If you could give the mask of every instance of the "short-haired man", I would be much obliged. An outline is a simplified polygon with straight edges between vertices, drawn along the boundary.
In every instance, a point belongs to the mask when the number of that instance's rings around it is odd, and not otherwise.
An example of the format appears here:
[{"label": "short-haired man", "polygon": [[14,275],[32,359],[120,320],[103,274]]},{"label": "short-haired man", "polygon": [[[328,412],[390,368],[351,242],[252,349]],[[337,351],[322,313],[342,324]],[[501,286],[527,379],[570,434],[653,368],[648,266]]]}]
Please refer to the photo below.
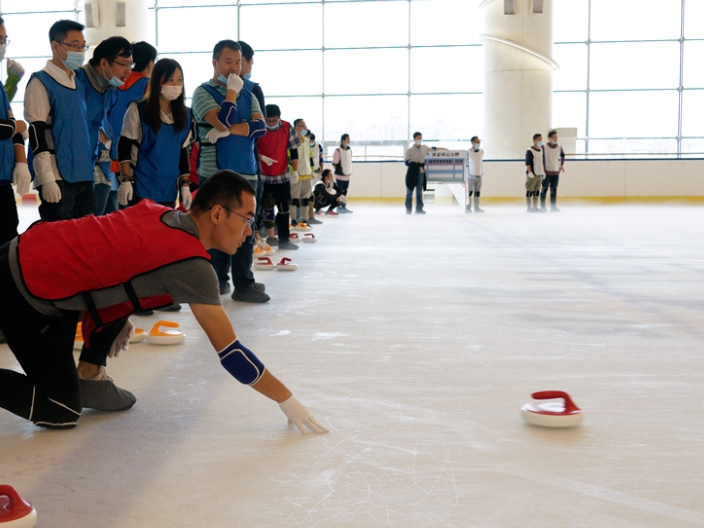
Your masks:
[{"label": "short-haired man", "polygon": [[[255,190],[247,180],[230,171],[220,171],[201,186],[187,215],[145,200],[138,205],[100,217],[91,216],[64,222],[38,223],[0,250],[0,327],[25,374],[0,368],[0,407],[45,428],[74,428],[84,407],[115,411],[130,409],[136,400],[132,394],[117,388],[105,373],[106,358],[126,348],[134,328],[128,318],[137,309],[157,307],[186,301],[214,347],[224,368],[236,379],[279,403],[284,414],[302,431],[327,432],[279,380],[268,371],[256,355],[240,342],[221,303],[216,276],[208,260],[207,249],[215,248],[232,255],[250,234],[256,207]],[[72,348],[81,313],[84,342],[83,354],[91,354],[97,363],[75,365]],[[91,244],[72,244],[79,237],[90,239]]]},{"label": "short-haired man", "polygon": [[472,213],[472,197],[474,202],[474,213],[482,213],[485,211],[480,208],[480,195],[482,183],[483,171],[483,159],[484,153],[478,135],[471,138],[472,147],[468,150],[468,174],[467,189],[468,203],[466,207],[466,213]]},{"label": "short-haired man", "polygon": [[[96,178],[96,214],[101,214],[101,203],[105,203],[102,212],[106,214],[117,209],[117,193],[119,184],[117,175],[121,172],[118,160],[117,146],[122,130],[124,118],[128,107],[131,102],[141,99],[145,94],[157,55],[157,48],[146,42],[137,42],[132,44],[132,59],[134,66],[122,85],[113,92],[114,97],[108,107],[104,128],[110,140],[109,155],[110,159],[109,170],[104,163],[99,163],[103,172],[109,172],[109,190],[104,187],[105,181],[99,182]],[[103,202],[102,195],[109,191],[109,198]]]},{"label": "short-haired man", "polygon": [[422,144],[422,132],[415,132],[413,135],[413,145],[405,152],[405,163],[408,168],[405,181],[407,189],[405,205],[406,207],[406,214],[412,214],[412,203],[414,188],[416,197],[416,214],[426,214],[423,208],[423,192],[427,185],[425,165],[425,158],[428,152],[438,150],[448,150],[440,147],[432,147]]},{"label": "short-haired man", "polygon": [[525,157],[526,171],[526,184],[525,182],[526,193],[527,213],[545,212],[538,209],[538,199],[542,181],[545,176],[543,152],[542,147],[542,136],[539,132],[533,135],[533,145],[527,149]]},{"label": "short-haired man", "polygon": [[107,111],[116,99],[117,88],[122,86],[131,72],[132,62],[132,46],[124,37],[114,36],[103,40],[95,49],[92,57],[88,63],[76,70],[76,78],[82,87],[87,106],[88,125],[89,135],[92,142],[92,160],[96,186],[95,187],[96,214],[101,214],[118,209],[114,202],[106,212],[108,201],[113,184],[117,186],[116,178],[111,175],[109,154],[112,143],[119,138],[112,136],[110,127],[106,122]]},{"label": "short-haired man", "polygon": [[34,173],[34,187],[38,189],[41,202],[39,209],[40,217],[46,221],[65,220],[95,213],[95,205],[93,184],[94,150],[97,145],[90,137],[84,87],[76,78],[75,71],[83,65],[87,48],[82,25],[72,20],[60,20],[53,24],[48,33],[53,56],[43,69],[32,75],[26,89],[24,100],[24,115],[29,127],[29,134],[32,162],[30,166]]},{"label": "short-haired man", "polygon": [[[213,78],[195,89],[192,107],[198,127],[200,144],[200,161],[198,171],[201,183],[219,169],[228,169],[239,173],[255,186],[257,181],[257,163],[254,152],[255,140],[267,133],[264,117],[258,101],[251,91],[251,84],[240,78],[242,54],[238,43],[231,40],[222,40],[215,45],[212,56]],[[268,301],[270,297],[265,293],[263,285],[255,283],[251,268],[254,239],[253,234],[244,244],[232,272],[234,288],[232,299],[237,301],[259,303]],[[232,261],[229,255],[213,250],[211,258],[219,279],[221,292],[226,294],[229,290],[228,270]]]},{"label": "short-haired man", "polygon": [[548,144],[543,148],[545,167],[545,178],[542,183],[542,188],[540,196],[541,204],[541,210],[545,211],[546,196],[549,187],[550,191],[551,212],[560,212],[556,205],[557,188],[559,183],[559,178],[560,172],[564,172],[565,155],[563,149],[558,143],[558,134],[556,130],[551,130],[548,135]]}]

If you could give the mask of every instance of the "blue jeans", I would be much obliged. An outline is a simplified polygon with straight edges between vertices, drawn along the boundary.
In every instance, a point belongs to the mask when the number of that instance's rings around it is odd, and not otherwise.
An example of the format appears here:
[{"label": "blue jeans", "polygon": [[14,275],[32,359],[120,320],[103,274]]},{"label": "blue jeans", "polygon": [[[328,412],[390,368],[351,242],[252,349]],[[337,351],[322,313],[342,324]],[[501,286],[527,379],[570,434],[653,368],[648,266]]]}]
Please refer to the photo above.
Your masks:
[{"label": "blue jeans", "polygon": [[111,190],[111,186],[103,183],[96,183],[94,188],[95,196],[95,206],[96,204],[95,215],[98,216],[108,214],[114,211],[118,210],[117,191]]},{"label": "blue jeans", "polygon": [[93,181],[86,181],[71,183],[58,179],[57,183],[61,191],[61,200],[57,203],[52,203],[46,202],[43,198],[43,186],[39,186],[39,195],[41,199],[41,203],[39,207],[39,213],[42,220],[49,221],[68,220],[95,214],[95,204],[94,185]]},{"label": "blue jeans", "polygon": [[[423,210],[423,184],[425,176],[424,172],[419,172],[418,176],[418,180],[415,185],[416,205],[416,211]],[[413,189],[407,189],[405,205],[407,211],[412,211],[412,205]]]}]

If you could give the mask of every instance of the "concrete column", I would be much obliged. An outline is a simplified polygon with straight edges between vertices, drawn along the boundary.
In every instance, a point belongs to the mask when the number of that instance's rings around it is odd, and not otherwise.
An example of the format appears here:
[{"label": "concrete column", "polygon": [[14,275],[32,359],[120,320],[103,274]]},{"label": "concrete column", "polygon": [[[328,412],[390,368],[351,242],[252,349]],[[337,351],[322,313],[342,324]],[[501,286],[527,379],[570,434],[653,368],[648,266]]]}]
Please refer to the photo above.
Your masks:
[{"label": "concrete column", "polygon": [[[131,42],[146,41],[156,46],[155,37],[154,16],[150,13],[148,7],[154,3],[148,0],[87,0],[86,3],[97,5],[99,14],[99,26],[92,28],[86,28],[85,32],[87,43],[93,49],[104,39],[113,36],[122,36]],[[124,27],[117,26],[118,3],[124,3],[126,15]]]},{"label": "concrete column", "polygon": [[484,0],[479,7],[484,18],[484,31],[481,37],[484,51],[484,137],[481,142],[488,159],[512,159],[523,158],[526,149],[531,145],[533,134],[540,132],[546,138],[552,122],[552,72],[559,67],[552,58],[552,0],[543,0],[543,13],[532,13],[534,0],[515,0],[515,14],[504,15],[504,0]]}]

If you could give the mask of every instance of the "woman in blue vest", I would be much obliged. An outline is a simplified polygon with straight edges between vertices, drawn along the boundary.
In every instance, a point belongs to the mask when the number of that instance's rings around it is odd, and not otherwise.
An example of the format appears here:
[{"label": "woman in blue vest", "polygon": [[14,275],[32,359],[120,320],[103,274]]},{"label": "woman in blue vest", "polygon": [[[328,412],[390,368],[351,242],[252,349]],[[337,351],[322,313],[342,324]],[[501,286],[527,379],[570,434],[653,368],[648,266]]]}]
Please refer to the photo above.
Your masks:
[{"label": "woman in blue vest", "polygon": [[179,63],[172,59],[162,59],[155,64],[145,99],[130,104],[126,113],[118,146],[118,154],[121,170],[118,200],[121,206],[133,205],[146,198],[163,205],[174,207],[180,186],[181,192],[181,201],[187,210],[191,207],[191,195],[189,185],[189,161],[188,150],[195,136],[195,124],[190,110],[185,106],[183,90],[183,73]]}]

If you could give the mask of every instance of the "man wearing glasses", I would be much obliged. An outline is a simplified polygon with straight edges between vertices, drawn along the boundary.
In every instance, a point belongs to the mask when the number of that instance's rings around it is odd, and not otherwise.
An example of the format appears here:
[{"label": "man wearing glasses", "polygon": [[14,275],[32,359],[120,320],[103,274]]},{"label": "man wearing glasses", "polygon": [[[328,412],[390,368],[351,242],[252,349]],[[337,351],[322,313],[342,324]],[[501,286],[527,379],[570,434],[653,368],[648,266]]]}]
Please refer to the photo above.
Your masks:
[{"label": "man wearing glasses", "polygon": [[[239,382],[249,386],[278,403],[285,416],[303,432],[327,433],[290,390],[267,370],[259,358],[240,342],[222,305],[217,276],[210,263],[207,250],[214,249],[233,255],[252,232],[256,208],[255,189],[245,178],[231,171],[217,171],[200,186],[188,214],[147,201],[102,217],[89,216],[71,221],[38,223],[0,250],[0,327],[25,374],[0,368],[0,407],[45,428],[74,428],[84,407],[116,412],[131,408],[137,400],[130,392],[117,388],[111,379],[92,381],[93,374],[105,371],[106,359],[126,349],[134,328],[128,318],[136,310],[163,306],[176,302],[187,303],[216,351],[223,367]],[[72,351],[77,323],[81,315],[85,350],[100,358],[99,366],[80,362],[76,368]],[[79,236],[91,241],[91,245],[71,243]]]},{"label": "man wearing glasses", "polygon": [[52,56],[43,69],[33,74],[27,86],[24,101],[24,116],[29,125],[30,147],[30,168],[34,173],[34,187],[38,189],[41,202],[39,209],[40,217],[46,221],[64,220],[93,214],[95,210],[93,183],[93,154],[98,142],[92,141],[89,133],[87,108],[84,89],[74,72],[83,65],[87,48],[83,33],[84,25],[70,20],[60,20],[51,27],[49,34]]}]

